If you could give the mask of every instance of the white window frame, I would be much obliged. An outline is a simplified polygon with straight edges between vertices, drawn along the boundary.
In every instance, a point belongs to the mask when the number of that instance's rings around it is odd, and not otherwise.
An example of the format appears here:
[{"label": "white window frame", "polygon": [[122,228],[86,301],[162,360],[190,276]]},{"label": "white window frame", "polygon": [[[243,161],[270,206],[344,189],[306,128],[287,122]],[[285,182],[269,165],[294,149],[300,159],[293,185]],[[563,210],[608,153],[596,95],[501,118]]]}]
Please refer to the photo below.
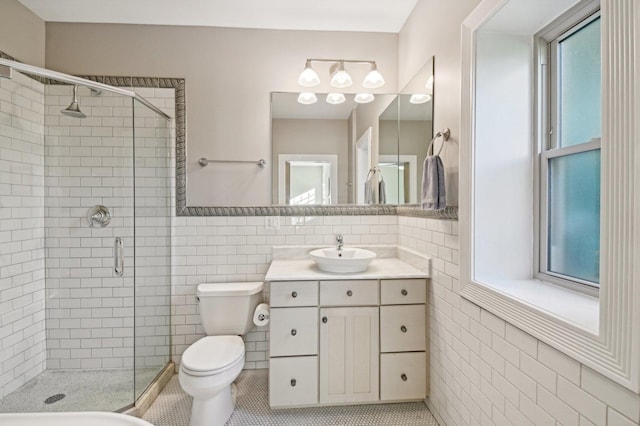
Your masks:
[{"label": "white window frame", "polygon": [[[637,242],[640,237],[640,182],[640,149],[636,141],[640,139],[640,63],[635,58],[640,57],[640,43],[629,44],[628,40],[640,40],[640,3],[635,0],[601,0],[603,97],[602,104],[600,289],[599,298],[590,298],[583,294],[533,280],[514,282],[481,281],[476,278],[475,251],[476,228],[483,225],[477,222],[475,214],[476,196],[476,111],[484,111],[492,106],[476,104],[476,40],[479,29],[504,7],[540,9],[540,2],[536,0],[482,0],[463,22],[461,30],[461,92],[460,155],[459,205],[460,273],[452,288],[464,298],[571,357],[602,375],[636,393],[640,393],[640,246]],[[540,299],[557,301],[562,309],[577,312],[580,299],[590,299],[595,305],[596,329],[587,329],[538,305]],[[534,147],[539,129],[532,128],[530,144]],[[509,137],[496,128],[497,137]],[[531,153],[534,160],[539,151],[537,146]],[[519,15],[526,19],[530,16],[526,11]],[[531,112],[537,111],[537,105],[531,105]],[[532,80],[531,92],[536,91]]]},{"label": "white window frame", "polygon": [[535,169],[536,173],[535,180],[539,185],[539,190],[535,191],[535,206],[539,206],[539,211],[535,212],[535,231],[538,236],[535,263],[537,267],[536,278],[577,291],[598,297],[599,284],[551,271],[548,266],[549,216],[548,196],[549,192],[549,164],[551,159],[601,149],[601,138],[566,147],[559,147],[559,115],[560,105],[558,93],[558,43],[574,34],[600,17],[599,5],[593,6],[589,3],[586,7],[574,10],[558,18],[535,36],[537,61],[536,78],[538,102],[539,108],[536,115],[539,153]]}]

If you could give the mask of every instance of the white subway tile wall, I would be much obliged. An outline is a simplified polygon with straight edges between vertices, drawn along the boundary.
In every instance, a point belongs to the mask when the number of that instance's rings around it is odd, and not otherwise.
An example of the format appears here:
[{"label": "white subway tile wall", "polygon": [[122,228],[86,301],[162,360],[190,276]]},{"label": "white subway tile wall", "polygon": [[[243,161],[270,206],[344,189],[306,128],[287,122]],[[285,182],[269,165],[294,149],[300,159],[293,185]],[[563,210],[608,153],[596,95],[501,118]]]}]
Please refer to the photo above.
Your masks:
[{"label": "white subway tile wall", "polygon": [[44,85],[14,71],[12,80],[0,78],[0,398],[21,386],[45,369],[46,356],[45,337],[45,256],[43,188],[44,172]]},{"label": "white subway tile wall", "polygon": [[[173,143],[168,121],[158,118],[144,106],[126,97],[105,92],[97,94],[81,86],[78,91],[80,107],[87,116],[84,120],[65,116],[59,112],[70,103],[72,87],[63,85],[46,86],[45,113],[46,215],[47,321],[47,367],[51,369],[133,368],[134,336],[142,346],[138,347],[136,367],[163,365],[169,354],[170,229]],[[106,227],[88,227],[87,210],[94,205],[105,205],[111,212],[111,223]],[[117,236],[124,240],[124,277],[114,276],[114,241]],[[170,89],[152,89],[145,94],[153,95],[161,106],[172,105]],[[140,328],[134,333],[134,314]],[[134,195],[137,216],[134,230]],[[136,241],[136,258],[134,263],[134,236]],[[134,289],[134,267],[138,286]],[[138,297],[134,308],[134,291]]]},{"label": "white subway tile wall", "polygon": [[[279,217],[280,229],[266,229],[267,217],[176,217],[174,227],[174,238],[172,316],[173,359],[177,364],[186,348],[204,335],[195,298],[197,285],[201,283],[263,281],[272,257],[272,247],[279,245],[334,245],[336,234],[343,233],[345,245],[372,244],[396,244],[397,228],[397,216],[375,216]],[[245,336],[246,369],[268,368],[268,327],[256,327]],[[265,292],[265,300],[268,301],[268,287]]]},{"label": "white subway tile wall", "polygon": [[564,425],[638,425],[640,421],[640,396],[622,387],[488,312],[458,296],[458,222],[422,218],[398,217],[398,244],[432,256],[433,263],[430,297],[430,394],[428,402],[433,413],[447,425]]}]

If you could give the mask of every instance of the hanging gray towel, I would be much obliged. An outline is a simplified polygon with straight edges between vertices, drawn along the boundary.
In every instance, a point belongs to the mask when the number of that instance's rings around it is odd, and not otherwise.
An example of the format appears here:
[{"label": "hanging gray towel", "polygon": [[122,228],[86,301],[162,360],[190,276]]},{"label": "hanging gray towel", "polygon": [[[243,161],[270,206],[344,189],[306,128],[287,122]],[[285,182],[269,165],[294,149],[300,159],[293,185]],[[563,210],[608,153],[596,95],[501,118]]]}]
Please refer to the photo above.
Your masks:
[{"label": "hanging gray towel", "polygon": [[385,182],[382,175],[382,172],[380,171],[379,192],[379,204],[385,204],[386,202],[386,189]]},{"label": "hanging gray towel", "polygon": [[440,210],[446,208],[446,197],[444,173],[444,168],[441,158],[436,155],[431,156],[427,156],[424,162],[423,168],[422,185],[422,196],[421,205],[424,210]]}]

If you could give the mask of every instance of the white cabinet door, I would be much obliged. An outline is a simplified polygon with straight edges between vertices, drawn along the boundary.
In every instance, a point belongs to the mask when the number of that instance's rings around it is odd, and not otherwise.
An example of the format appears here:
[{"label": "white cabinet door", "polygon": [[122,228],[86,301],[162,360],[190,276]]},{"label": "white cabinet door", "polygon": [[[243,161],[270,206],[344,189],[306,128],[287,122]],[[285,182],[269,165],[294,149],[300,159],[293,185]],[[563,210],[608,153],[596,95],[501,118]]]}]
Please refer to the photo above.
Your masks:
[{"label": "white cabinet door", "polygon": [[351,307],[347,308],[320,308],[320,403],[328,403],[377,401],[379,397],[379,322],[378,307]]},{"label": "white cabinet door", "polygon": [[426,395],[427,382],[426,377],[426,356],[425,352],[407,352],[403,353],[397,353],[381,354],[380,380],[381,384],[381,399],[386,401],[403,400],[424,399]]},{"label": "white cabinet door", "polygon": [[273,358],[271,359],[269,371],[269,385],[270,407],[282,407],[317,404],[318,400],[318,361],[317,356],[306,356],[304,357],[295,357]]},{"label": "white cabinet door", "polygon": [[318,348],[318,319],[317,308],[313,307],[305,308],[272,308],[270,312],[271,313],[270,326],[270,357],[284,356],[316,355]]}]

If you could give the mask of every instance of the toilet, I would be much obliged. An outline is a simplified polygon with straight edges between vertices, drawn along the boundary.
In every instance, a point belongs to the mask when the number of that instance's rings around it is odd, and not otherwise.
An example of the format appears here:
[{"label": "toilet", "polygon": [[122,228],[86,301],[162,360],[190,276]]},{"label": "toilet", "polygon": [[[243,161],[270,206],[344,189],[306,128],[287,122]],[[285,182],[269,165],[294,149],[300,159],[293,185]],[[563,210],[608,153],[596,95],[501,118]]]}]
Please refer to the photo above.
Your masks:
[{"label": "toilet", "polygon": [[242,370],[245,362],[245,349],[243,340],[240,336],[245,334],[252,328],[254,310],[262,301],[263,282],[201,284],[197,287],[200,315],[206,336],[197,341],[187,348],[183,354],[179,370],[179,382],[184,391],[193,397],[190,426],[213,426],[224,425],[230,417],[234,408],[231,386]]}]

